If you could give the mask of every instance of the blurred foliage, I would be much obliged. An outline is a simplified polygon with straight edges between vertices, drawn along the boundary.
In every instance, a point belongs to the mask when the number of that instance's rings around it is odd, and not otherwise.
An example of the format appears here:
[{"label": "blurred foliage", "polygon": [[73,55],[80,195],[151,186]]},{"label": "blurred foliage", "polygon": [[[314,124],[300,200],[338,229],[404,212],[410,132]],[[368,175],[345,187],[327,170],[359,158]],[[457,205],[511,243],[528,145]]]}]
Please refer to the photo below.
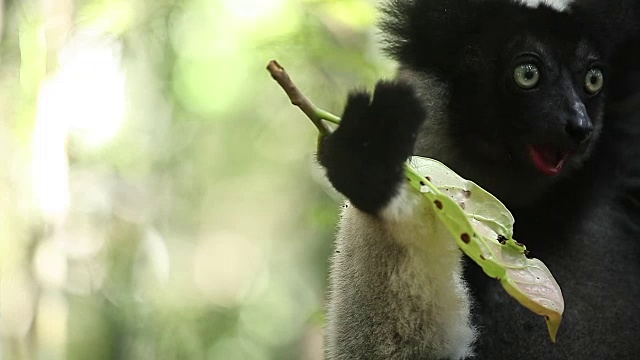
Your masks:
[{"label": "blurred foliage", "polygon": [[348,89],[372,85],[377,78],[393,74],[390,63],[381,58],[376,42],[374,1],[362,0],[16,0],[2,2],[0,57],[0,227],[0,352],[2,359],[322,359],[322,309],[339,197],[328,185],[313,158],[317,131],[289,101],[264,70],[269,59],[277,58],[306,93],[323,108],[339,113]]}]

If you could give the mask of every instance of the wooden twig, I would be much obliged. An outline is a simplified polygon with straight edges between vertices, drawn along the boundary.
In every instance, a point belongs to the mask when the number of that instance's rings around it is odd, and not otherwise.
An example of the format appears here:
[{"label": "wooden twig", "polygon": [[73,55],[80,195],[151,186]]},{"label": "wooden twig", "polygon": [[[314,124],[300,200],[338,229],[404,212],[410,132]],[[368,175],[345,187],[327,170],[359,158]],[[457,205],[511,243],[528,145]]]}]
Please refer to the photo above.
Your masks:
[{"label": "wooden twig", "polygon": [[267,68],[272,77],[282,88],[290,99],[291,103],[299,108],[314,124],[322,135],[328,135],[331,131],[328,126],[324,123],[322,118],[319,114],[319,110],[298,88],[291,79],[284,68],[275,60],[271,60],[268,65]]}]

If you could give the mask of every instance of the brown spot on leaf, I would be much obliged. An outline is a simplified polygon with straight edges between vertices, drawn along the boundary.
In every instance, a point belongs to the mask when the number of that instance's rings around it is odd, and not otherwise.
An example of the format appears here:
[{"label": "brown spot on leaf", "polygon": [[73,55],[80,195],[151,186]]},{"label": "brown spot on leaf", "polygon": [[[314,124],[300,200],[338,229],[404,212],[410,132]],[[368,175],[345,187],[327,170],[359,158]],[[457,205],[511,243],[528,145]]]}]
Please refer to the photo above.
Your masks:
[{"label": "brown spot on leaf", "polygon": [[498,240],[500,243],[501,244],[505,245],[507,240],[506,237],[502,235],[498,235],[497,241]]},{"label": "brown spot on leaf", "polygon": [[482,260],[486,260],[486,259],[481,253],[480,255],[480,259]]},{"label": "brown spot on leaf", "polygon": [[469,198],[471,197],[471,191],[467,190],[464,190],[463,193],[464,197],[468,199]]},{"label": "brown spot on leaf", "polygon": [[443,205],[441,201],[437,200],[435,200],[434,203],[439,210],[442,210],[443,209]]},{"label": "brown spot on leaf", "polygon": [[430,182],[431,182],[431,178],[428,176],[424,177]]},{"label": "brown spot on leaf", "polygon": [[466,244],[470,243],[470,238],[469,234],[465,233],[463,233],[460,238],[461,238],[462,241]]},{"label": "brown spot on leaf", "polygon": [[420,181],[420,185],[423,186],[427,185],[422,181]]},{"label": "brown spot on leaf", "polygon": [[464,202],[460,202],[459,205],[463,210],[466,208],[466,204]]}]

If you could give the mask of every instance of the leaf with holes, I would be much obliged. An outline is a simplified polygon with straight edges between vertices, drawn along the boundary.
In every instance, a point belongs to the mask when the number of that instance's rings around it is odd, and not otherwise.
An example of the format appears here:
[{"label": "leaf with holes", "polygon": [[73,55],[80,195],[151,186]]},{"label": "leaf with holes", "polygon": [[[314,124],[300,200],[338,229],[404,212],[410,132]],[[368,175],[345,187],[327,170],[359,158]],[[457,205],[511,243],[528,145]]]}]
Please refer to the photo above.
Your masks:
[{"label": "leaf with holes", "polygon": [[412,157],[405,169],[412,187],[421,192],[434,206],[439,217],[454,237],[461,250],[482,268],[486,274],[499,280],[507,293],[533,312],[545,317],[551,340],[555,342],[557,331],[560,325],[564,308],[564,302],[560,288],[547,267],[539,259],[530,259],[526,257],[526,247],[513,239],[513,217],[506,207],[495,197],[474,183],[461,177],[443,164],[435,160],[421,157]]}]

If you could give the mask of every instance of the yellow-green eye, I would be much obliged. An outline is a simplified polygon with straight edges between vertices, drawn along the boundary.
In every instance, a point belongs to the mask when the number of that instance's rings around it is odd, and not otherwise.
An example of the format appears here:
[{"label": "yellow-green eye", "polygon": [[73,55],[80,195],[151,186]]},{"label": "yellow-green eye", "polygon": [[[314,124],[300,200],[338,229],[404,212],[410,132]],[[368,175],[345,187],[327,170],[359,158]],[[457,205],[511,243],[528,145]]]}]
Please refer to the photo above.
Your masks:
[{"label": "yellow-green eye", "polygon": [[596,68],[593,68],[586,72],[585,81],[585,89],[588,93],[593,95],[600,91],[603,85],[604,80],[602,71]]},{"label": "yellow-green eye", "polygon": [[538,84],[540,78],[540,74],[539,70],[537,66],[531,63],[525,63],[517,66],[514,70],[514,74],[513,74],[516,85],[523,89],[530,89],[534,87]]}]

